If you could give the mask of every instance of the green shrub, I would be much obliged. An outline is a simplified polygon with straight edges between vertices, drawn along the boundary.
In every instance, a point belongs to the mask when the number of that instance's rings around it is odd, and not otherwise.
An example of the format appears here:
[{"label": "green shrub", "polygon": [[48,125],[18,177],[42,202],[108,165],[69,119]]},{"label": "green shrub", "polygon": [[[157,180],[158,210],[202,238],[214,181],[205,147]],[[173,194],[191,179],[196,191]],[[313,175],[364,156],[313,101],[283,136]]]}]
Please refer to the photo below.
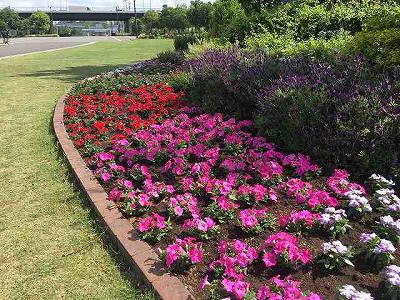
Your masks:
[{"label": "green shrub", "polygon": [[345,32],[340,32],[328,39],[322,38],[312,38],[302,41],[295,41],[292,35],[277,35],[269,33],[254,35],[246,39],[246,47],[252,50],[257,49],[262,49],[272,56],[284,57],[288,57],[300,54],[318,58],[330,58],[340,53],[347,52],[347,45],[352,38],[352,36]]},{"label": "green shrub", "polygon": [[[327,40],[343,32],[347,32],[351,34],[361,31],[371,17],[389,15],[391,11],[395,10],[400,6],[394,1],[365,0],[345,1],[296,0],[276,5],[266,5],[255,11],[248,11],[246,16],[238,19],[247,20],[240,26],[233,27],[228,24],[224,26],[225,35],[237,38],[241,43],[243,37],[247,37],[250,29],[255,34],[268,32],[273,35],[281,35],[293,37],[294,41],[298,42],[311,39],[318,39],[323,38]],[[224,33],[220,34],[216,36],[224,37]]]},{"label": "green shrub", "polygon": [[176,51],[188,51],[189,49],[189,43],[193,42],[192,41],[192,37],[189,35],[178,35],[180,36],[176,36],[174,40],[174,47]]},{"label": "green shrub", "polygon": [[355,35],[352,45],[356,54],[361,54],[367,57],[375,63],[380,66],[387,68],[400,65],[400,28],[390,28],[392,29],[387,29],[369,32],[361,32]]},{"label": "green shrub", "polygon": [[189,50],[189,45],[193,45],[197,43],[203,43],[203,42],[208,40],[208,33],[204,31],[202,32],[198,32],[194,33],[194,32],[182,35],[179,35],[175,37],[174,42],[174,46],[176,51],[183,51],[185,52]]},{"label": "green shrub", "polygon": [[378,65],[385,68],[389,68],[400,65],[400,9],[396,9],[383,16],[378,16],[371,18],[362,32],[356,33],[353,40],[350,44],[351,51],[356,54],[360,54],[368,58],[373,62]]},{"label": "green shrub", "polygon": [[158,60],[163,63],[169,63],[175,65],[179,65],[183,63],[185,58],[184,54],[182,52],[174,51],[167,50],[167,51],[162,52],[157,55]]}]

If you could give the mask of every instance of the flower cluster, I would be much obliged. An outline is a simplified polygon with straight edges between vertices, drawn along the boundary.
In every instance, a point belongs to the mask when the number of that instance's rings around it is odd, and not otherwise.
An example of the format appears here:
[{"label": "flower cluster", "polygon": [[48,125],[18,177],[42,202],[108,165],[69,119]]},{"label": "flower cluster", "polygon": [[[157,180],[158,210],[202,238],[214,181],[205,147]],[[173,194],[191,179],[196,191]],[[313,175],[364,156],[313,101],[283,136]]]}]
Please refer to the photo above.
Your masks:
[{"label": "flower cluster", "polygon": [[182,195],[177,195],[174,197],[170,197],[168,205],[170,214],[179,217],[190,214],[194,217],[200,216],[199,215],[199,211],[197,205],[198,202],[196,197],[189,193],[186,193]]},{"label": "flower cluster", "polygon": [[392,216],[388,215],[390,216],[381,216],[380,219],[377,230],[380,236],[382,236],[387,239],[391,241],[395,244],[398,244],[400,240],[400,219],[394,220]]},{"label": "flower cluster", "polygon": [[183,228],[189,232],[189,234],[203,240],[207,240],[216,235],[219,231],[219,227],[211,218],[207,217],[203,219],[199,218],[195,217],[197,218],[189,219],[185,220],[183,224]]},{"label": "flower cluster", "polygon": [[349,200],[348,207],[349,205],[349,214],[353,214],[356,213],[361,214],[369,212],[373,211],[372,210],[372,208],[367,198],[363,196],[362,197],[362,192],[358,190],[352,190],[345,193],[344,196],[346,196]]},{"label": "flower cluster", "polygon": [[274,189],[269,189],[260,184],[250,185],[246,184],[242,184],[244,185],[239,186],[237,192],[237,199],[238,201],[247,205],[252,205],[253,203],[266,202],[270,201],[272,202],[276,202],[277,200],[277,195]]},{"label": "flower cluster", "polygon": [[338,289],[339,299],[342,300],[346,300],[344,299],[353,300],[374,300],[370,293],[362,291],[358,291],[354,286],[350,285],[345,285]]},{"label": "flower cluster", "polygon": [[365,190],[363,187],[356,183],[352,183],[348,180],[350,176],[348,172],[344,170],[336,169],[333,175],[327,179],[327,186],[336,194],[340,196],[344,196],[347,192],[354,191],[358,191],[362,194],[365,194]]},{"label": "flower cluster", "polygon": [[341,209],[336,209],[333,207],[327,207],[329,208],[325,208],[324,212],[320,214],[319,219],[320,220],[318,220],[320,224],[331,232],[334,238],[345,233],[346,233],[347,229],[350,229],[351,227],[349,224],[345,210]]},{"label": "flower cluster", "polygon": [[200,288],[203,289],[207,285],[212,285],[217,286],[222,288],[223,292],[234,295],[236,299],[242,299],[251,293],[250,288],[250,284],[244,280],[244,277],[250,264],[254,262],[258,257],[256,249],[239,240],[234,240],[230,243],[223,241],[219,242],[217,248],[219,256],[216,260],[212,261],[208,269],[212,272],[215,279],[212,284],[208,280],[208,275],[201,281]]},{"label": "flower cluster", "polygon": [[389,265],[394,259],[393,255],[396,250],[394,246],[390,240],[382,239],[374,233],[369,234],[363,233],[360,237],[360,241],[367,245],[366,254],[366,259],[375,265],[379,270],[385,266]]},{"label": "flower cluster", "polygon": [[182,94],[174,92],[172,88],[162,83],[149,86],[145,86],[132,89],[123,94],[116,92],[109,94],[99,94],[89,95],[69,96],[66,100],[64,111],[65,115],[64,120],[66,128],[76,147],[82,149],[81,153],[89,155],[102,150],[114,140],[125,138],[141,127],[145,127],[156,122],[162,117],[167,115],[178,108]]},{"label": "flower cluster", "polygon": [[300,211],[293,211],[287,216],[281,216],[279,219],[279,225],[287,230],[291,232],[298,232],[300,233],[306,231],[310,231],[314,226],[318,224],[318,221],[320,217],[319,213],[314,213],[307,210],[302,210]]},{"label": "flower cluster", "polygon": [[151,243],[154,243],[161,240],[168,232],[171,228],[171,224],[168,220],[166,221],[165,217],[161,216],[158,214],[153,212],[151,216],[139,219],[137,226],[137,229],[141,238]]},{"label": "flower cluster", "polygon": [[186,237],[188,238],[181,239],[177,238],[174,243],[167,246],[165,254],[166,265],[170,268],[180,270],[186,268],[188,265],[200,263],[203,257],[202,243],[196,243],[194,238]]},{"label": "flower cluster", "polygon": [[305,264],[309,262],[311,258],[311,256],[308,250],[298,246],[298,239],[292,235],[288,233],[284,232],[280,232],[270,235],[263,243],[260,248],[263,252],[262,259],[266,267],[270,268],[280,263],[291,265]]},{"label": "flower cluster", "polygon": [[278,276],[270,279],[270,283],[265,285],[261,286],[257,292],[256,297],[257,300],[278,299],[287,299],[310,300],[321,300],[322,298],[317,294],[312,292],[308,293],[301,291],[300,286],[300,282],[294,280],[289,277],[282,279]]},{"label": "flower cluster", "polygon": [[257,209],[251,208],[253,209],[245,209],[240,211],[239,215],[241,228],[246,232],[251,233],[259,233],[263,231],[268,228],[274,228],[276,222],[274,216],[267,212],[267,209]]},{"label": "flower cluster", "polygon": [[310,157],[300,154],[294,155],[296,154],[291,154],[286,156],[285,156],[282,161],[283,165],[287,165],[293,167],[296,175],[301,176],[309,172],[317,172],[320,168],[316,165],[311,163]]},{"label": "flower cluster", "polygon": [[[326,181],[316,177],[319,168],[304,154],[283,154],[263,138],[252,135],[252,122],[225,118],[222,114],[205,114],[199,108],[180,107],[180,95],[164,84],[134,88],[126,88],[123,92],[70,97],[66,110],[66,124],[73,140],[83,155],[94,153],[88,160],[88,164],[108,193],[108,199],[130,216],[135,216],[139,237],[164,249],[166,267],[180,270],[203,261],[203,255],[210,259],[207,270],[203,266],[195,269],[206,273],[200,287],[211,286],[209,291],[222,290],[221,297],[228,296],[240,299],[320,299],[318,295],[301,291],[300,283],[289,278],[275,278],[259,289],[261,282],[254,282],[254,275],[274,274],[282,266],[296,266],[309,263],[322,238],[314,237],[319,242],[313,244],[308,240],[301,246],[296,235],[306,231],[321,233],[320,227],[329,230],[335,238],[351,228],[347,216],[352,210],[364,213],[372,210],[363,187],[350,181],[350,176],[345,170],[337,170]],[[380,183],[373,206],[378,202],[385,211],[377,232],[381,236],[365,243],[372,254],[368,257],[383,265],[388,265],[388,254],[395,252],[386,239],[390,239],[388,231],[398,234],[395,211],[400,207],[398,199],[388,188],[391,182],[376,176],[371,178]],[[323,260],[327,268],[338,268],[351,263],[352,248],[344,246],[338,241],[332,241],[322,246]],[[211,248],[216,244],[218,233],[233,240],[219,242],[217,258]],[[276,232],[276,218],[278,217],[282,232]],[[372,217],[375,222],[378,217],[374,213]],[[348,204],[347,214],[343,209]],[[268,232],[267,237],[259,235]],[[354,217],[350,222],[358,222]]]},{"label": "flower cluster", "polygon": [[207,214],[216,219],[221,224],[228,220],[232,219],[235,217],[236,213],[236,209],[240,207],[240,205],[232,201],[225,196],[221,195],[223,196],[216,197],[212,197],[215,199],[211,204],[210,203],[206,209]]},{"label": "flower cluster", "polygon": [[388,188],[393,186],[396,184],[392,181],[394,180],[389,180],[381,175],[373,173],[369,178],[374,184],[375,188],[378,189]]},{"label": "flower cluster", "polygon": [[354,252],[352,247],[348,247],[343,245],[340,241],[336,240],[335,241],[323,243],[321,247],[322,253],[322,258],[319,262],[323,264],[325,268],[331,270],[340,268],[346,265],[354,266],[351,260],[354,256]]},{"label": "flower cluster", "polygon": [[392,213],[396,215],[400,215],[400,198],[395,194],[394,190],[385,188],[376,191],[374,196],[378,203],[379,207],[383,209],[385,212]]},{"label": "flower cluster", "polygon": [[384,272],[384,276],[386,281],[387,289],[387,293],[390,299],[399,299],[400,293],[400,267],[396,265],[390,265],[385,268]]}]

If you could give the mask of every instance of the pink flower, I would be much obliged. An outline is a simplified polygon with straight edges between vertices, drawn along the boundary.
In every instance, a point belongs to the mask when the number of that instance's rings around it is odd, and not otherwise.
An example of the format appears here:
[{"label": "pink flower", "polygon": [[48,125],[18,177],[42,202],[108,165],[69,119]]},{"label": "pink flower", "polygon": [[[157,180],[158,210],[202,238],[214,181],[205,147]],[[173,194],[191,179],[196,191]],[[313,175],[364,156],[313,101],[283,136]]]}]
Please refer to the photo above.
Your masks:
[{"label": "pink flower", "polygon": [[243,299],[247,292],[248,292],[250,285],[249,283],[240,280],[238,281],[231,281],[227,279],[223,279],[221,282],[223,286],[226,291],[234,294],[237,299]]},{"label": "pink flower", "polygon": [[200,282],[200,286],[199,284],[200,289],[204,289],[206,287],[204,286],[210,285],[210,282],[208,280],[208,275],[206,275]]},{"label": "pink flower", "polygon": [[192,248],[194,249],[189,250],[188,255],[192,264],[195,264],[201,262],[203,253],[202,252],[201,250],[197,248]]},{"label": "pink flower", "polygon": [[272,253],[265,252],[262,258],[264,263],[266,267],[271,267],[276,265],[277,263],[277,258],[276,254]]},{"label": "pink flower", "polygon": [[104,181],[102,182],[107,182],[109,181],[111,177],[109,173],[107,172],[103,172],[101,175],[102,180]]},{"label": "pink flower", "polygon": [[218,196],[217,203],[218,207],[219,207],[224,210],[227,211],[229,210],[238,208],[239,206],[238,204],[234,203],[228,199],[228,198],[224,196],[220,196],[219,198]]},{"label": "pink flower", "polygon": [[156,222],[156,226],[160,229],[164,229],[166,226],[165,222],[165,218],[156,213],[153,213],[153,217],[155,218]]},{"label": "pink flower", "polygon": [[242,226],[247,229],[250,229],[257,225],[259,225],[259,221],[258,219],[266,216],[266,209],[259,210],[257,209],[247,209],[240,211],[239,216]]},{"label": "pink flower", "polygon": [[338,204],[338,200],[330,195],[328,192],[322,190],[318,190],[318,191],[313,192],[307,202],[307,205],[311,208],[316,208],[314,207],[319,206],[336,207]]},{"label": "pink flower", "polygon": [[174,243],[167,246],[166,253],[166,266],[171,267],[173,263],[179,259],[185,262],[189,259],[190,264],[195,264],[201,262],[203,256],[203,252],[201,248],[202,244],[200,243],[195,243],[193,238],[187,238],[181,239],[177,238]]},{"label": "pink flower", "polygon": [[257,300],[267,300],[270,295],[271,294],[270,289],[268,286],[264,285],[262,286],[261,286],[257,292],[256,297]]},{"label": "pink flower", "polygon": [[141,219],[138,224],[138,228],[137,226],[139,232],[143,232],[147,231],[151,228],[153,220],[151,217],[146,217],[148,218]]},{"label": "pink flower", "polygon": [[183,214],[183,209],[179,206],[175,206],[174,209],[174,211],[177,216],[182,216]]},{"label": "pink flower", "polygon": [[173,263],[173,262],[177,260],[179,256],[180,255],[178,255],[182,248],[179,246],[174,244],[167,246],[166,255],[166,265],[170,268]]},{"label": "pink flower", "polygon": [[138,201],[141,206],[149,206],[151,205],[150,198],[147,194],[140,194],[139,197]]},{"label": "pink flower", "polygon": [[278,232],[278,233],[270,235],[264,242],[261,247],[261,250],[264,251],[263,260],[267,268],[276,265],[278,258],[287,259],[291,263],[296,264],[300,262],[304,264],[310,260],[310,255],[307,249],[299,248],[297,238],[285,232]]},{"label": "pink flower", "polygon": [[239,240],[234,240],[232,244],[232,250],[237,254],[241,253],[245,249],[246,245],[246,244]]}]

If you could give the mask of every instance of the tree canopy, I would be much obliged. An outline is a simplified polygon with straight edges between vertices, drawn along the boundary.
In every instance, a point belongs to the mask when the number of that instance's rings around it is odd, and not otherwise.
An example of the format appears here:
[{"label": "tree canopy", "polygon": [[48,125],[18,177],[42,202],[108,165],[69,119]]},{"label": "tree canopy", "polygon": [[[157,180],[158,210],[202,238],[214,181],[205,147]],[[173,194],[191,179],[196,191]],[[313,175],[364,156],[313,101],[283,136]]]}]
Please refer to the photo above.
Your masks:
[{"label": "tree canopy", "polygon": [[20,21],[20,18],[18,14],[13,10],[8,7],[4,8],[5,9],[0,10],[0,28],[3,27],[3,30],[7,29],[11,29],[15,30],[18,29]]},{"label": "tree canopy", "polygon": [[188,19],[188,20],[194,27],[199,28],[204,27],[208,27],[211,18],[213,6],[210,2],[206,3],[199,0],[194,0],[196,1],[191,1],[191,3],[187,13]]},{"label": "tree canopy", "polygon": [[49,16],[45,13],[41,11],[37,11],[32,14],[29,19],[30,21],[31,28],[33,32],[39,34],[43,34],[49,31],[50,29],[50,20]]}]

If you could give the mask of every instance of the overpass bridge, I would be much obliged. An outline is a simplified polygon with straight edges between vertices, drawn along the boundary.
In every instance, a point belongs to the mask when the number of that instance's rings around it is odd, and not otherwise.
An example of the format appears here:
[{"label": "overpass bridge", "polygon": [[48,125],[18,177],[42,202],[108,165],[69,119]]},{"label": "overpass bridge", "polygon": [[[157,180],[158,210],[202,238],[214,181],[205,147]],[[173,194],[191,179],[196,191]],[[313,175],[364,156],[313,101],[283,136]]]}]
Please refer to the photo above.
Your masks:
[{"label": "overpass bridge", "polygon": [[[135,12],[132,10],[122,10],[117,8],[114,10],[108,10],[104,9],[100,10],[93,10],[89,8],[85,10],[81,10],[53,9],[51,7],[33,8],[26,8],[10,7],[13,9],[23,18],[29,18],[31,14],[37,11],[42,11],[48,14],[52,21],[127,21],[131,18],[135,16]],[[142,17],[145,13],[151,7],[140,7],[142,8],[137,8],[136,13],[137,17]],[[152,9],[160,12],[161,8],[152,8]]]}]

